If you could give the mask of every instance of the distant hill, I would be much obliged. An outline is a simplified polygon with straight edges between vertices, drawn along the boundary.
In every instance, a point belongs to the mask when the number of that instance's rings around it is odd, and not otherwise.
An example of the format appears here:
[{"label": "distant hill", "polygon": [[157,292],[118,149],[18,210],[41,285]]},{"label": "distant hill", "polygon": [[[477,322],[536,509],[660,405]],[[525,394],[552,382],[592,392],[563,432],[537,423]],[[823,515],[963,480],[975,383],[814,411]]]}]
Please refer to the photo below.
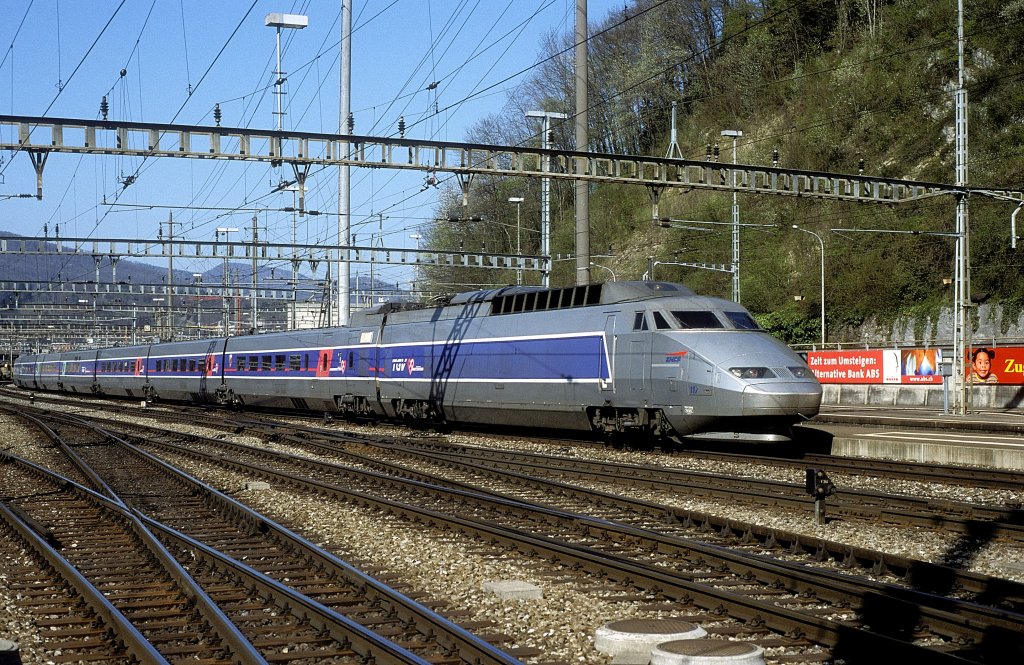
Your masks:
[{"label": "distant hill", "polygon": [[[67,300],[67,294],[51,291],[46,285],[76,284],[82,292],[93,292],[97,281],[97,267],[93,256],[72,254],[65,246],[65,252],[58,252],[59,239],[48,242],[25,241],[26,251],[38,251],[40,243],[44,245],[45,254],[0,254],[0,282],[19,282],[25,285],[18,288],[17,299],[20,305],[61,303]],[[123,286],[153,285],[161,287],[167,282],[167,268],[122,256],[116,263],[116,281]],[[193,285],[199,282],[206,286],[222,285],[224,264],[218,261],[213,267],[201,273],[201,277],[198,281],[193,270],[174,269],[173,281],[174,285]],[[258,289],[287,290],[293,273],[287,268],[260,266],[257,283]],[[251,284],[252,273],[250,261],[228,261],[228,268],[231,282],[247,286]],[[115,269],[107,255],[100,255],[98,278],[101,294],[108,290],[115,280]],[[123,305],[152,304],[152,296],[115,295],[101,295],[101,303],[110,304],[116,298]],[[298,279],[307,287],[299,289],[297,298],[302,301],[319,296],[319,292],[308,288],[312,278],[299,272]],[[374,280],[373,291],[385,293],[402,292],[397,284]],[[0,290],[0,308],[8,309],[15,304],[15,292]],[[368,279],[364,277],[353,283],[353,289],[371,290]],[[0,238],[16,239],[21,236],[0,230]]]}]

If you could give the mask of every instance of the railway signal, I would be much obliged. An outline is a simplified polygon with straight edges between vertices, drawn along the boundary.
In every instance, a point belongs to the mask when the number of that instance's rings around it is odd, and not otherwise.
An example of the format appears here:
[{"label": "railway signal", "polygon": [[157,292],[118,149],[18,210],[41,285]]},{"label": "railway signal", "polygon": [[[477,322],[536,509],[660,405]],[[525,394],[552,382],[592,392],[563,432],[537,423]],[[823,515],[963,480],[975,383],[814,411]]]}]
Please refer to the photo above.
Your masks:
[{"label": "railway signal", "polygon": [[836,487],[824,470],[816,468],[807,468],[805,478],[805,491],[809,494],[813,496],[815,504],[815,520],[817,524],[821,525],[825,524],[825,499],[830,496],[836,493]]}]

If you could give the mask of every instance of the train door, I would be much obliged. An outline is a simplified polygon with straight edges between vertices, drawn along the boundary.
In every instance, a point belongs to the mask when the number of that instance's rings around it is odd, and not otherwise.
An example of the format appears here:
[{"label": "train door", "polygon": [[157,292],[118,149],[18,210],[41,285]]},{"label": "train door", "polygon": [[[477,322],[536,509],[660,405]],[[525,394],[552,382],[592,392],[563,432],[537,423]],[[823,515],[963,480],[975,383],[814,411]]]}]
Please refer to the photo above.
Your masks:
[{"label": "train door", "polygon": [[[315,374],[316,378],[329,378],[330,376],[332,357],[334,349],[330,348],[323,348],[318,350],[318,359]],[[340,366],[342,376],[345,370],[344,366]]]},{"label": "train door", "polygon": [[[600,379],[600,387],[602,391],[609,391],[614,392],[616,371],[615,361],[617,348],[618,339],[615,333],[615,327],[616,315],[607,315],[605,327],[603,357],[600,362],[605,366],[604,369],[607,373],[607,378]],[[600,374],[603,378],[604,373]]]},{"label": "train door", "polygon": [[101,391],[101,387],[98,378],[100,363],[100,350],[96,350],[92,358],[92,369],[91,373],[92,377],[91,390],[94,393],[98,393]]},{"label": "train door", "polygon": [[[226,338],[220,354],[216,354],[217,340],[211,340],[204,355],[203,370],[199,377],[199,388],[198,392],[203,402],[207,402],[211,400],[209,381],[211,376],[216,379],[221,369],[221,362],[223,359],[223,354],[226,349],[227,340]],[[219,387],[218,382],[215,381],[215,386],[214,391],[216,392]]]},{"label": "train door", "polygon": [[648,333],[630,340],[626,354],[627,366],[625,377],[630,392],[636,397],[649,389],[651,362],[651,337]]},{"label": "train door", "polygon": [[148,401],[152,401],[155,392],[151,381],[150,372],[150,363],[153,362],[152,357],[152,345],[146,346],[146,354],[145,361],[143,393]]},{"label": "train door", "polygon": [[642,396],[649,388],[651,367],[652,335],[648,321],[646,312],[640,311],[634,313],[632,334],[628,336],[627,344],[623,344],[621,339],[617,345],[617,351],[620,355],[618,364],[625,364],[618,376],[620,384],[625,384],[626,390],[630,397],[637,398]]}]

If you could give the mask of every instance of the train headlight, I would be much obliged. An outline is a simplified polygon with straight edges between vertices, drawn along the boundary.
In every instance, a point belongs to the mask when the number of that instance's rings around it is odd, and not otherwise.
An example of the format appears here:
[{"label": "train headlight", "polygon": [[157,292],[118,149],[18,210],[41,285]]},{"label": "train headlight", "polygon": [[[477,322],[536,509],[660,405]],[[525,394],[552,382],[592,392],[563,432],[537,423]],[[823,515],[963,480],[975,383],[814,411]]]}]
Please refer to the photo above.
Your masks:
[{"label": "train headlight", "polygon": [[730,373],[739,378],[744,379],[751,379],[772,378],[777,376],[771,369],[766,367],[734,367],[729,369]]},{"label": "train headlight", "polygon": [[800,366],[795,366],[793,367],[788,367],[788,369],[792,374],[796,378],[807,379],[815,377],[813,373],[808,367]]}]

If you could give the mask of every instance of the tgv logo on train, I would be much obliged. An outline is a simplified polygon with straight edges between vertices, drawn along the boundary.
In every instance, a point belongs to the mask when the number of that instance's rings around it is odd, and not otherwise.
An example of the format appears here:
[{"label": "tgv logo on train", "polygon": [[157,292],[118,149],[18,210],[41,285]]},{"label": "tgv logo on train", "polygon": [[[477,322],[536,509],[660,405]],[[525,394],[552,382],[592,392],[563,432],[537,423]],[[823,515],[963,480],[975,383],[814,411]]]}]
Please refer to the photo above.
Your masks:
[{"label": "tgv logo on train", "polygon": [[406,374],[411,375],[415,372],[423,372],[423,365],[417,366],[414,358],[410,357],[411,358],[396,358],[392,359],[392,365],[391,370],[393,374],[408,373]]}]

